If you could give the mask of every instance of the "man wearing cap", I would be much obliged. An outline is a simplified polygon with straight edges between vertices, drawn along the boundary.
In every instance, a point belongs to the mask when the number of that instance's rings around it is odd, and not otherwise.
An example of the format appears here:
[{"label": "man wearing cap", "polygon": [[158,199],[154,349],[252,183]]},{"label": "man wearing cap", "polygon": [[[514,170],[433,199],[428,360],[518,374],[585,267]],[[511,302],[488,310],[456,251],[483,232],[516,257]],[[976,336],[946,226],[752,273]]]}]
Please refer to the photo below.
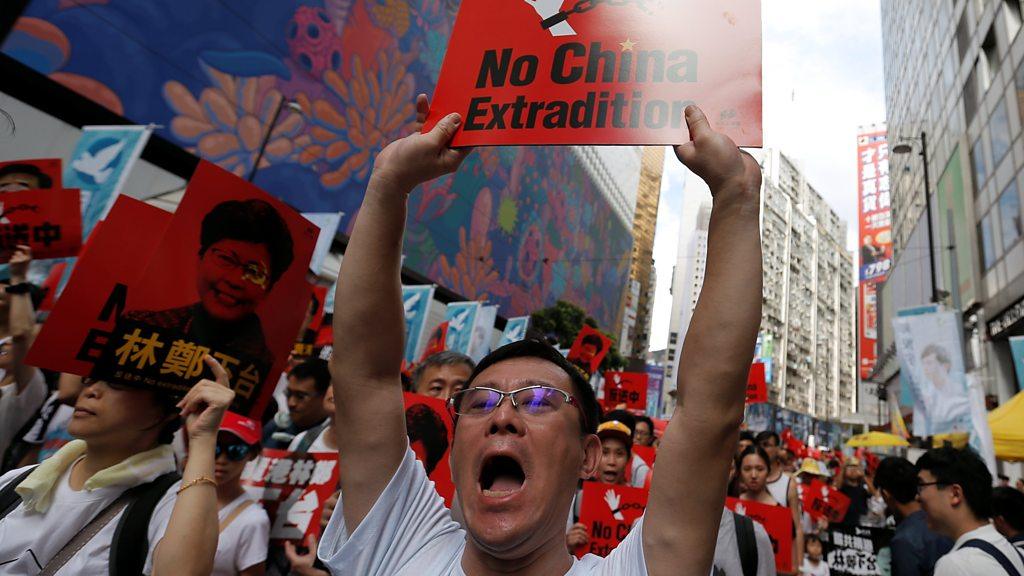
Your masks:
[{"label": "man wearing cap", "polygon": [[631,454],[628,462],[627,484],[633,487],[637,487],[641,488],[648,485],[651,468],[643,458],[637,454],[632,452],[632,445],[635,441],[638,419],[628,411],[619,409],[621,410],[613,410],[606,413],[603,419],[605,422],[614,420],[624,425],[631,431],[632,435],[630,449]]},{"label": "man wearing cap", "polygon": [[219,529],[218,542],[212,576],[240,575],[249,576],[264,574],[270,530],[269,518],[261,505],[244,490],[240,481],[245,465],[259,455],[260,447],[261,427],[257,421],[229,411],[225,412],[217,438],[215,468]]},{"label": "man wearing cap", "polygon": [[601,442],[602,453],[598,470],[597,479],[605,484],[624,485],[630,484],[626,481],[626,473],[632,453],[632,435],[628,426],[617,420],[611,420],[603,423],[598,427],[597,434]]},{"label": "man wearing cap", "polygon": [[[758,227],[760,168],[725,136],[714,132],[703,113],[693,105],[686,110],[690,141],[676,148],[677,156],[708,184],[714,198],[705,282],[682,353],[678,386],[680,401],[659,446],[659,474],[653,476],[647,510],[608,557],[570,555],[565,544],[566,520],[578,481],[598,473],[602,445],[596,434],[598,406],[592,389],[577,369],[547,343],[529,339],[500,348],[481,360],[464,389],[449,400],[457,419],[451,451],[452,476],[465,521],[465,529],[455,522],[408,445],[400,375],[404,333],[400,264],[409,197],[417,185],[455,171],[468,152],[448,147],[462,120],[456,113],[445,116],[428,133],[417,133],[387,145],[377,157],[339,275],[334,322],[334,350],[345,350],[331,359],[337,421],[346,423],[338,436],[342,494],[317,551],[333,575],[446,576],[482,575],[657,576],[710,574],[732,452],[742,420],[747,377],[761,318],[762,268]],[[425,95],[416,102],[420,121],[429,111]]]}]

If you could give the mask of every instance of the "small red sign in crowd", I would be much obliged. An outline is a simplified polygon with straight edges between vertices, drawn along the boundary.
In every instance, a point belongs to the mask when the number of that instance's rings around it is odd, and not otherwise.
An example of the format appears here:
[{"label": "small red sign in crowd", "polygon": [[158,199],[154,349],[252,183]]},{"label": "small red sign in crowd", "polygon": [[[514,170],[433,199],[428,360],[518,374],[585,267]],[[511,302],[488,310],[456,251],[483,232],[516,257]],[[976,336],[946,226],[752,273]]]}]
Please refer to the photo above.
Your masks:
[{"label": "small red sign in crowd", "polygon": [[646,407],[649,375],[647,373],[617,372],[608,371],[604,375],[604,406],[606,410],[611,410],[623,403],[628,410],[644,413]]},{"label": "small red sign in crowd", "polygon": [[247,464],[240,480],[250,493],[259,498],[271,521],[270,539],[304,541],[308,535],[319,536],[320,522],[324,504],[338,488],[339,475],[338,458],[336,453],[295,453],[282,450],[265,449],[259,457]]},{"label": "small red sign in crowd", "polygon": [[584,482],[579,522],[587,526],[589,533],[589,543],[575,552],[579,558],[589,553],[605,557],[628,535],[634,524],[642,515],[647,504],[648,489],[606,484],[598,482]]},{"label": "small red sign in crowd", "polygon": [[845,494],[818,480],[814,480],[809,484],[800,486],[802,494],[801,498],[803,510],[815,519],[823,518],[832,523],[842,522],[850,505],[850,499]]},{"label": "small red sign in crowd", "polygon": [[779,572],[792,572],[793,525],[791,509],[781,506],[764,504],[748,500],[742,500],[730,497],[726,499],[726,507],[740,515],[746,516],[759,523],[764,527],[771,541],[776,563],[776,567]]}]

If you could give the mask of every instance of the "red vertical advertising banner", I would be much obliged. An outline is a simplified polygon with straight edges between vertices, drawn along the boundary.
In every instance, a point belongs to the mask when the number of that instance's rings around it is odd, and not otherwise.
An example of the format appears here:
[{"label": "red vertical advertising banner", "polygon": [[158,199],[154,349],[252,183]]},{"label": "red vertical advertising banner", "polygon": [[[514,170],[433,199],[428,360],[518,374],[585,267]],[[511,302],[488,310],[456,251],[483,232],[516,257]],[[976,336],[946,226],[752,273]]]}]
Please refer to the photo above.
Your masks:
[{"label": "red vertical advertising banner", "polygon": [[877,355],[877,284],[884,281],[893,264],[893,253],[890,204],[889,152],[885,128],[872,127],[859,131],[857,144],[858,162],[859,248],[858,252],[860,288],[859,293],[859,355],[860,377],[866,379],[874,369]]}]

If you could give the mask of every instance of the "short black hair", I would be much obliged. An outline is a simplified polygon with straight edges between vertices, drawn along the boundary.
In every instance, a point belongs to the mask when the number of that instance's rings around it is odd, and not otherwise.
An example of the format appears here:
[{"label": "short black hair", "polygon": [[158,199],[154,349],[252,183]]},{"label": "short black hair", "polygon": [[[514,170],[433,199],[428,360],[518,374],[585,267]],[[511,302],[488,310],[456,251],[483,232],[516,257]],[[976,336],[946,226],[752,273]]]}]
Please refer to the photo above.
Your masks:
[{"label": "short black hair", "polygon": [[51,177],[40,170],[36,165],[24,163],[15,163],[0,168],[0,177],[12,174],[26,174],[35,177],[39,182],[39,189],[48,189],[52,187],[53,181]]},{"label": "short black hair", "polygon": [[603,415],[601,422],[617,421],[623,424],[629,428],[631,434],[635,433],[636,417],[631,413],[625,410],[611,410]]},{"label": "short black hair", "polygon": [[[655,430],[654,424],[652,419],[645,415],[639,415],[635,416],[636,423],[643,422],[647,424],[650,431],[653,434]],[[635,426],[634,431],[635,433]]]},{"label": "short black hair", "polygon": [[331,378],[328,361],[318,358],[313,358],[296,365],[287,375],[299,381],[309,379],[313,379],[318,394],[325,394],[331,383]]},{"label": "short black hair", "polygon": [[918,478],[916,469],[907,459],[900,457],[886,457],[878,465],[875,472],[874,484],[878,488],[888,491],[895,500],[901,504],[908,504],[916,499]]},{"label": "short black hair", "polygon": [[596,334],[591,333],[583,337],[580,344],[590,344],[596,346],[598,350],[602,350],[604,347],[604,342],[602,338]]},{"label": "short black hair", "polygon": [[992,514],[992,476],[982,459],[970,448],[960,450],[950,447],[944,447],[928,450],[917,462],[916,467],[918,471],[929,471],[939,484],[948,486],[955,484],[961,487],[968,507],[978,519],[989,519]]},{"label": "short black hair", "polygon": [[414,404],[405,411],[407,433],[411,444],[416,441],[421,441],[426,451],[426,460],[423,464],[427,474],[431,474],[442,458],[447,450],[449,445],[447,434],[447,428],[442,418],[438,414],[425,404]]},{"label": "short black hair", "polygon": [[225,239],[237,240],[266,246],[270,256],[270,287],[274,285],[290,266],[293,260],[293,240],[287,224],[275,208],[268,202],[257,199],[229,200],[216,205],[202,220],[200,238],[200,256],[204,255],[211,245]]},{"label": "short black hair", "polygon": [[804,535],[804,542],[805,546],[812,542],[817,542],[819,545],[822,544],[821,540],[817,534],[812,533],[808,533]]},{"label": "short black hair", "polygon": [[765,441],[769,439],[774,439],[776,445],[781,445],[780,436],[775,432],[770,430],[766,430],[761,432],[756,435],[755,439],[755,443],[759,445]]},{"label": "short black hair", "polygon": [[424,373],[428,368],[444,366],[466,365],[472,373],[476,365],[474,361],[469,356],[456,352],[447,350],[431,355],[418,364],[415,368],[412,375],[412,384],[413,388],[417,387]]},{"label": "short black hair", "polygon": [[752,443],[756,442],[755,437],[753,432],[749,430],[742,430],[739,434],[739,440],[740,442],[744,441],[748,441]]},{"label": "short black hair", "polygon": [[521,341],[508,344],[490,353],[477,364],[466,385],[468,389],[478,375],[491,366],[500,362],[520,358],[536,358],[550,362],[562,369],[570,378],[574,395],[581,411],[581,427],[584,434],[596,434],[597,427],[601,412],[594,391],[583,372],[569,361],[555,348],[546,342],[533,339],[525,339]]},{"label": "short black hair", "polygon": [[1001,516],[1015,531],[1024,531],[1024,493],[1010,487],[998,487],[993,489],[992,498],[992,502],[995,516]]}]

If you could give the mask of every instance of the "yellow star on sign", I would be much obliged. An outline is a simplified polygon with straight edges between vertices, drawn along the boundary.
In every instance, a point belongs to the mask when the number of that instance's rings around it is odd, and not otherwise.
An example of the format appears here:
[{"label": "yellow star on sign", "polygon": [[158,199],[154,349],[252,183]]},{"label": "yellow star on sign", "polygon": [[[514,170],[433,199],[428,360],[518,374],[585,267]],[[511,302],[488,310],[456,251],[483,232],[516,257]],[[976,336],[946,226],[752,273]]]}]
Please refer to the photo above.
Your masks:
[{"label": "yellow star on sign", "polygon": [[621,51],[633,51],[633,49],[637,43],[632,41],[628,37],[626,41],[620,43]]}]

